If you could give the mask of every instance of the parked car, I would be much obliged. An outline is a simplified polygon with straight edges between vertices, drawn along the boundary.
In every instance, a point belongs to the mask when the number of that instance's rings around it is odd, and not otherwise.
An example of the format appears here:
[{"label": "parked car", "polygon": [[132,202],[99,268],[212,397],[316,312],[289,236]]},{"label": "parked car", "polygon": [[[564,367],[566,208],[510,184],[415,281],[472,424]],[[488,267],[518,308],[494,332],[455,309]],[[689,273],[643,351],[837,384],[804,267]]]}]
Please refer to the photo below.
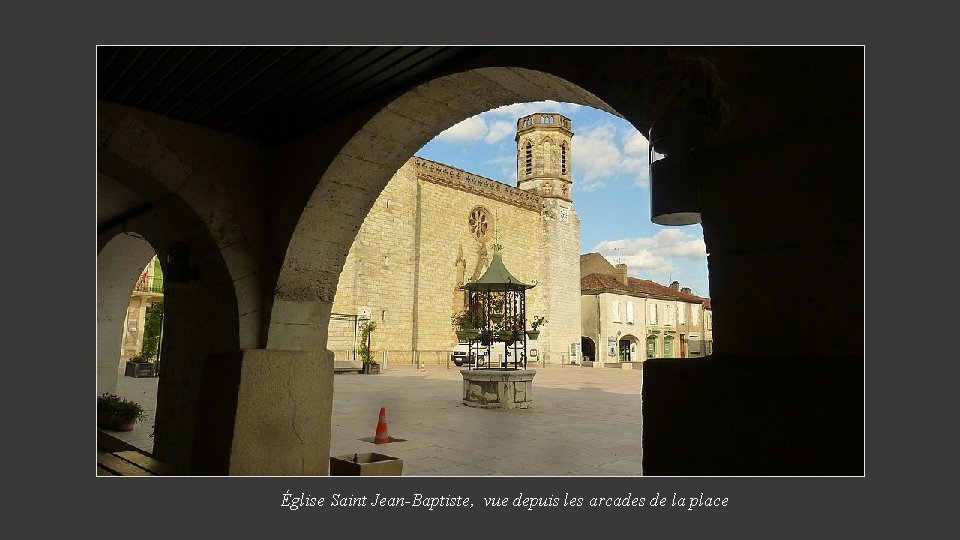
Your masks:
[{"label": "parked car", "polygon": [[[488,365],[487,347],[483,346],[474,345],[471,355],[469,348],[469,344],[466,342],[459,342],[455,347],[451,355],[451,359],[458,368],[465,365],[484,367]],[[494,359],[501,359],[504,368],[513,350],[500,342],[494,344],[491,348],[492,355]],[[527,362],[535,362],[538,360],[538,352],[535,340],[527,340]]]},{"label": "parked car", "polygon": [[459,342],[455,347],[451,355],[451,359],[456,366],[460,367],[464,365],[476,365],[479,359],[482,366],[486,364],[486,348],[474,348],[471,355],[469,349],[469,344],[466,342]]}]

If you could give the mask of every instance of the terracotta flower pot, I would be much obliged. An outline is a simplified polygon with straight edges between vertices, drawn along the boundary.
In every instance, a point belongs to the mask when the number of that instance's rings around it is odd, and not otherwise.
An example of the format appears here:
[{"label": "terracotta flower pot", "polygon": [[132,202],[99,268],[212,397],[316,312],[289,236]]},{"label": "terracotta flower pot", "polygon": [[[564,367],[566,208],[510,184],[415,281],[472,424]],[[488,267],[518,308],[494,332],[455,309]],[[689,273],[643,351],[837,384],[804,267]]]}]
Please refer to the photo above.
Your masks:
[{"label": "terracotta flower pot", "polygon": [[97,425],[102,428],[113,431],[119,431],[123,432],[132,431],[136,422],[134,421],[129,421],[125,422],[116,416],[104,414],[98,414],[97,421]]}]

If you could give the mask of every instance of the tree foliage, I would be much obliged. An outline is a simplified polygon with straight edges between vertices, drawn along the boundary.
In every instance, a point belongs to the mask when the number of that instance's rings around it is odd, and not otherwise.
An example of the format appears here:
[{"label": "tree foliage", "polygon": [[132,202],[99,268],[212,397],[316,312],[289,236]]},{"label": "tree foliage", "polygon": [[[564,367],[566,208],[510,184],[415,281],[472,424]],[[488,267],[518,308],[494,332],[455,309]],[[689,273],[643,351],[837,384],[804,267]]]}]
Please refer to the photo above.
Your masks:
[{"label": "tree foliage", "polygon": [[358,354],[364,364],[373,363],[377,363],[373,360],[371,348],[371,333],[375,330],[377,326],[375,322],[371,321],[361,325],[360,332],[358,350]]},{"label": "tree foliage", "polygon": [[159,348],[163,315],[163,302],[151,303],[146,309],[143,338],[141,352],[140,356],[144,358],[155,358]]}]

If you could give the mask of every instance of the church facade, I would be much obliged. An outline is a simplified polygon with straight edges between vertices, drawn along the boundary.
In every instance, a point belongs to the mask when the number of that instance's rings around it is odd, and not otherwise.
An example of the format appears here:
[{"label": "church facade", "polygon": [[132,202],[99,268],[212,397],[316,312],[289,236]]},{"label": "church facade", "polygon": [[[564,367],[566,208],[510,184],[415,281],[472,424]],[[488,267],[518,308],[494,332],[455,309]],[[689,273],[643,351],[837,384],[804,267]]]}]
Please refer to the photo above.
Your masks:
[{"label": "church facade", "polygon": [[580,339],[580,222],[572,203],[571,142],[573,134],[570,120],[556,113],[537,113],[520,118],[516,126],[518,186],[512,186],[431,160],[413,157],[400,168],[377,199],[360,228],[340,276],[329,329],[328,348],[334,352],[336,360],[353,360],[360,325],[369,320],[377,324],[370,337],[374,358],[392,364],[445,364],[457,341],[452,317],[466,307],[465,283],[481,276],[491,261],[495,242],[502,246],[501,255],[506,268],[522,282],[537,285],[527,292],[527,320],[537,316],[546,318],[538,341],[539,357],[534,364],[559,364],[578,360]]}]

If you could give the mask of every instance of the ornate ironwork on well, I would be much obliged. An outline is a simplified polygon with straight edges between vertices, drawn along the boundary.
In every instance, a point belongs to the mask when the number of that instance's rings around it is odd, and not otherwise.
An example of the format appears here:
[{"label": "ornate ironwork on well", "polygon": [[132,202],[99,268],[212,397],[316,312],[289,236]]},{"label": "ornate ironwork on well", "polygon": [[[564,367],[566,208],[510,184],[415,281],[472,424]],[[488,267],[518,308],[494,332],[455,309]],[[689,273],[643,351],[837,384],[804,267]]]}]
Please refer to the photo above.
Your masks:
[{"label": "ornate ironwork on well", "polygon": [[485,273],[477,279],[464,284],[461,288],[467,292],[467,309],[459,318],[459,336],[468,342],[469,358],[480,357],[472,369],[501,369],[514,370],[527,368],[526,299],[526,290],[536,286],[523,283],[511,274],[504,265],[500,253],[502,246],[494,243],[492,260]]}]

